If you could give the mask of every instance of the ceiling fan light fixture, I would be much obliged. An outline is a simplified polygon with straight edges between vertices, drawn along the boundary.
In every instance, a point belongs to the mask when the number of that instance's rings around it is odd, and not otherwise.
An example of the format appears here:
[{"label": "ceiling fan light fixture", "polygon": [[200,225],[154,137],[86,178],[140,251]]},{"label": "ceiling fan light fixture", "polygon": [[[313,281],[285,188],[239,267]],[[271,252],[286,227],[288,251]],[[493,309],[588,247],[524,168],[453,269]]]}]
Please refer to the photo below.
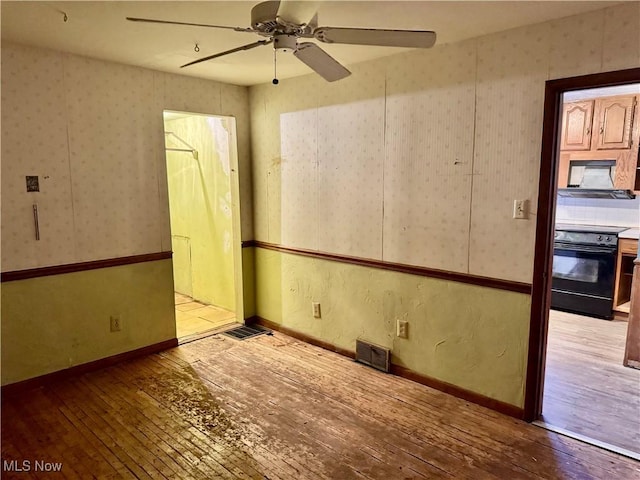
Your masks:
[{"label": "ceiling fan light fixture", "polygon": [[297,47],[297,38],[295,35],[285,34],[279,34],[274,36],[274,49],[279,50],[284,52],[295,51]]}]

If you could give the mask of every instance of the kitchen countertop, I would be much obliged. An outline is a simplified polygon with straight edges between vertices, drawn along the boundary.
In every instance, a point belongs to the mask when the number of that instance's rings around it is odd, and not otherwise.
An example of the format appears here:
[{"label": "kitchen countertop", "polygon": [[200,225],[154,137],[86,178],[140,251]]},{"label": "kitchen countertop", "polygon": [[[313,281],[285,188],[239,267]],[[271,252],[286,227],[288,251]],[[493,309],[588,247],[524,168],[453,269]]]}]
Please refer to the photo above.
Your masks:
[{"label": "kitchen countertop", "polygon": [[618,237],[624,239],[639,239],[640,233],[640,229],[638,228],[632,228],[624,231],[618,234]]}]

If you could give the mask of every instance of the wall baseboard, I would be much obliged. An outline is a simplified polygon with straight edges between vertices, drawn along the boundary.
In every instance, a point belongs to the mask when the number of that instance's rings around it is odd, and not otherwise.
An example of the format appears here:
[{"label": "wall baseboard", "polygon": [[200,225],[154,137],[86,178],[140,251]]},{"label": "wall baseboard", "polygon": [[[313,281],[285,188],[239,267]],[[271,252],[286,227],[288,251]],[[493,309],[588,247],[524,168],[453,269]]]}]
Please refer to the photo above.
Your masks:
[{"label": "wall baseboard", "polygon": [[[391,363],[391,374],[410,380],[470,402],[518,419],[524,419],[524,409],[477,393],[443,381],[417,373],[405,367]],[[258,324],[305,342],[342,355],[355,360],[355,352],[338,347],[330,343],[280,325],[276,323],[258,316],[254,316],[245,320],[247,324]]]},{"label": "wall baseboard", "polygon": [[408,379],[451,395],[461,399],[518,419],[524,419],[524,409],[480,394],[440,380],[420,374],[402,366],[391,363],[391,373],[398,376]]},{"label": "wall baseboard", "polygon": [[339,354],[350,358],[355,359],[355,351],[352,351],[338,347],[332,344],[316,338],[282,326],[281,325],[258,316],[254,316],[249,318],[245,319],[245,324],[249,325],[253,324],[257,324],[284,334],[302,341]]},{"label": "wall baseboard", "polygon": [[178,346],[178,341],[176,338],[161,342],[93,361],[25,380],[10,384],[0,387],[2,397],[13,395],[37,388],[54,382],[61,381],[76,376],[108,367],[126,361],[156,353]]}]

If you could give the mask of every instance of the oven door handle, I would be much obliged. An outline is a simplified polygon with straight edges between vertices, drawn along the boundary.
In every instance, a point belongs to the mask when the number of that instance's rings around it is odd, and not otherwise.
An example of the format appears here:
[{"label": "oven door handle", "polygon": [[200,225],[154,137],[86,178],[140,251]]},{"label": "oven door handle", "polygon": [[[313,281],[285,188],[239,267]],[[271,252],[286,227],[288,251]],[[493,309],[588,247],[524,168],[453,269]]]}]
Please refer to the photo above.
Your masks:
[{"label": "oven door handle", "polygon": [[578,245],[564,244],[559,244],[555,243],[554,246],[554,250],[573,251],[588,253],[601,254],[615,254],[617,249],[613,247],[609,249],[605,248],[599,248],[587,247]]}]

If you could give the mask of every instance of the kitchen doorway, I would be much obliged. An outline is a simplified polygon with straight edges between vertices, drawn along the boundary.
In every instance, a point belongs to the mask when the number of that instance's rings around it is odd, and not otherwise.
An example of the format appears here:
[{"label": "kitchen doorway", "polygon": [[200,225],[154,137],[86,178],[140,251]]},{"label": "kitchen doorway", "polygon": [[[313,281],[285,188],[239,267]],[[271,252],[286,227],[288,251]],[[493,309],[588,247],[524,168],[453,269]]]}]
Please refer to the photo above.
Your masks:
[{"label": "kitchen doorway", "polygon": [[243,318],[242,303],[240,222],[238,204],[239,189],[237,171],[237,151],[234,118],[185,112],[164,111],[164,122],[168,194],[172,245],[177,337],[181,343],[201,338],[227,328]]},{"label": "kitchen doorway", "polygon": [[[560,135],[562,126],[563,98],[574,96],[583,90],[625,86],[640,83],[640,68],[548,81],[546,85],[541,170],[539,191],[528,364],[525,395],[525,419],[539,424],[544,427],[629,456],[640,459],[636,438],[613,442],[616,436],[608,436],[602,427],[603,421],[615,430],[616,421],[622,430],[633,436],[635,427],[628,424],[640,407],[634,403],[616,407],[617,393],[621,397],[626,395],[639,405],[638,400],[640,381],[640,371],[622,367],[627,322],[598,319],[580,312],[568,312],[564,309],[551,309],[554,302],[552,290],[554,257],[554,233],[557,213],[561,219],[565,207],[558,199],[558,183],[567,175]],[[582,217],[577,223],[587,224],[590,219]],[[596,218],[593,223],[602,223]]]}]

